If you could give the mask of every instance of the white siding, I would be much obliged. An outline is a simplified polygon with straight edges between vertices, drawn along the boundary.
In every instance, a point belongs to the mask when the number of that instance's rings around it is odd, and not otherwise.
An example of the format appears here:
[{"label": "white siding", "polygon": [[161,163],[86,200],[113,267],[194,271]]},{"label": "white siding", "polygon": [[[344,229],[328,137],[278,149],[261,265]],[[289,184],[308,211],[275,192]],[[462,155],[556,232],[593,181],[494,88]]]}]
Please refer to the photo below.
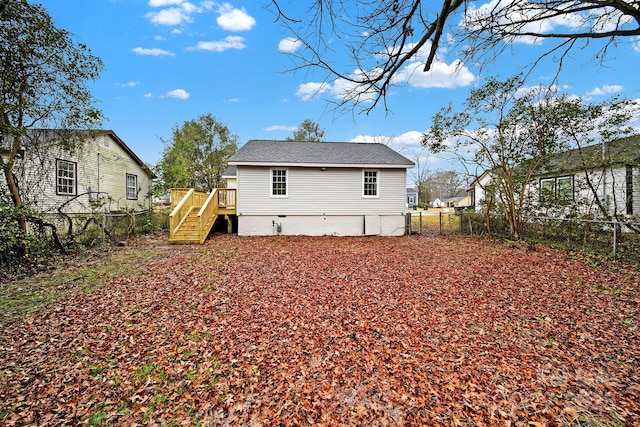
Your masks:
[{"label": "white siding", "polygon": [[378,197],[363,197],[363,177],[361,168],[328,168],[324,171],[319,168],[309,168],[295,167],[287,168],[288,192],[286,197],[270,197],[271,176],[269,167],[256,167],[238,166],[237,171],[237,189],[238,235],[271,235],[275,234],[296,235],[325,235],[348,236],[365,234],[365,216],[378,216],[380,223],[378,233],[384,235],[404,235],[404,214],[406,210],[406,169],[378,169],[379,191]]},{"label": "white siding", "polygon": [[640,167],[634,167],[632,174],[632,187],[633,209],[633,215],[640,218]]},{"label": "white siding", "polygon": [[[18,177],[24,202],[43,212],[57,212],[58,207],[71,200],[62,211],[66,213],[87,213],[92,211],[88,194],[74,199],[73,195],[56,195],[56,160],[60,159],[77,163],[76,195],[91,191],[102,191],[105,204],[98,210],[111,211],[126,209],[140,210],[151,206],[148,195],[151,179],[141,166],[136,163],[109,135],[102,135],[89,140],[72,154],[66,152],[55,146],[51,146],[39,152],[26,152],[24,160],[17,164],[16,174]],[[126,174],[137,175],[138,200],[126,200]]]},{"label": "white siding", "polygon": [[319,168],[288,168],[288,197],[270,197],[271,176],[269,167],[256,167],[238,166],[237,171],[238,198],[237,203],[237,215],[337,215],[402,215],[405,211],[406,169],[379,169],[379,198],[362,197],[362,169],[336,168],[328,168],[324,172]]}]

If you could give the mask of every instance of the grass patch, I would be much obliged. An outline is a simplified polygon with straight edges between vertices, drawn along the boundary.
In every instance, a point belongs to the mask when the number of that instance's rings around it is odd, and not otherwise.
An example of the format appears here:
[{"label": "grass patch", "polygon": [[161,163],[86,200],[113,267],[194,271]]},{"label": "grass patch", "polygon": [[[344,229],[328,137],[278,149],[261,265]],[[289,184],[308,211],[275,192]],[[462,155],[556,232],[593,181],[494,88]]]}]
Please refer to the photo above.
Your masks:
[{"label": "grass patch", "polygon": [[41,272],[31,277],[10,282],[0,283],[0,322],[7,322],[18,320],[35,311],[54,302],[79,292],[93,292],[109,284],[115,277],[125,274],[130,275],[134,272],[141,272],[142,261],[152,258],[162,252],[162,248],[144,249],[124,246],[120,247],[113,246],[106,249],[82,252],[70,255],[68,259],[61,261],[59,266],[51,271]]}]

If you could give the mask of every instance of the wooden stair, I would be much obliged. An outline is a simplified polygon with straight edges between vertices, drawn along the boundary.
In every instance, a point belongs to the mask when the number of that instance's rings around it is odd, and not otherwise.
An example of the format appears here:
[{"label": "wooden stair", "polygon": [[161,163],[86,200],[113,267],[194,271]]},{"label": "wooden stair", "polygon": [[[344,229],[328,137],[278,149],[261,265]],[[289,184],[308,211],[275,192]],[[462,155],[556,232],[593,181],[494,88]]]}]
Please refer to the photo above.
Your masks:
[{"label": "wooden stair", "polygon": [[176,244],[185,244],[200,243],[200,233],[198,221],[198,214],[199,208],[194,208],[187,216],[179,227],[170,238],[170,242]]},{"label": "wooden stair", "polygon": [[169,216],[170,220],[170,231],[169,242],[173,244],[203,244],[207,237],[219,214],[235,214],[235,190],[225,189],[216,189],[210,193],[199,192],[192,189],[171,189],[172,211]]}]

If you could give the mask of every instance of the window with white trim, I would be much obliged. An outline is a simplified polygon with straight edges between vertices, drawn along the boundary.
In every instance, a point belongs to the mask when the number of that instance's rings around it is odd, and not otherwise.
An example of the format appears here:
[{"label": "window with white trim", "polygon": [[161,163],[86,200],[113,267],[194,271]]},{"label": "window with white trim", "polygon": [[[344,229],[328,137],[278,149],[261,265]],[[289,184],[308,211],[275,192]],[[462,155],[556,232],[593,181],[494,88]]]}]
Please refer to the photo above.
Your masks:
[{"label": "window with white trim", "polygon": [[288,193],[287,189],[287,169],[271,169],[271,196],[278,197],[286,197]]},{"label": "window with white trim", "polygon": [[129,200],[137,200],[138,196],[137,183],[137,175],[131,174],[126,174],[126,198]]},{"label": "window with white trim", "polygon": [[60,159],[56,159],[56,194],[63,195],[75,195],[77,192],[77,164],[78,163]]},{"label": "window with white trim", "polygon": [[378,170],[363,170],[363,197],[378,197]]},{"label": "window with white trim", "polygon": [[546,178],[540,180],[540,201],[563,201],[565,202],[573,200],[574,196],[573,180],[573,176],[566,176],[562,177]]}]

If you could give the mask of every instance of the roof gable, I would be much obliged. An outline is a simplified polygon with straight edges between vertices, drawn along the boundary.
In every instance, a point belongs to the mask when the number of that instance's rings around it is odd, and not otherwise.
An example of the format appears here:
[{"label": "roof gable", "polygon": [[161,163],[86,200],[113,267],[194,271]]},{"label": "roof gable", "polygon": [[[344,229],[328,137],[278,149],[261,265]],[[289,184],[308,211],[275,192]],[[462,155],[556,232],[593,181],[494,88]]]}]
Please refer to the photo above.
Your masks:
[{"label": "roof gable", "polygon": [[[137,164],[145,171],[150,178],[155,178],[155,176],[149,168],[126,144],[113,130],[77,130],[55,129],[29,129],[23,140],[23,145],[38,144],[50,144],[54,145],[62,141],[66,140],[70,141],[87,140],[91,139],[97,136],[107,136],[113,141]],[[9,136],[5,136],[4,140],[2,145],[7,145]]]},{"label": "roof gable", "polygon": [[318,142],[264,140],[251,140],[246,143],[234,154],[230,157],[228,163],[232,165],[280,166],[332,166],[355,167],[382,167],[409,168],[413,167],[414,163],[387,146],[375,143]]}]

